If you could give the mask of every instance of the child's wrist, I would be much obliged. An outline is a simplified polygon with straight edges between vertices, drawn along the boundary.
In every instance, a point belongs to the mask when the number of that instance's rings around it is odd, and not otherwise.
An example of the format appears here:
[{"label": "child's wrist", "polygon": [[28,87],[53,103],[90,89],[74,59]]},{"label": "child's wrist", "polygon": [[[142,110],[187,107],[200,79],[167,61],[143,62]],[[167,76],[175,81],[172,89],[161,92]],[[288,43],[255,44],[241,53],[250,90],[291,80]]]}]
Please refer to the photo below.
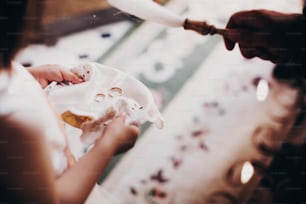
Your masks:
[{"label": "child's wrist", "polygon": [[111,154],[115,154],[115,153],[117,149],[117,145],[111,140],[104,136],[101,138],[97,141],[96,140],[95,148],[97,148],[101,151],[106,151],[110,153]]}]

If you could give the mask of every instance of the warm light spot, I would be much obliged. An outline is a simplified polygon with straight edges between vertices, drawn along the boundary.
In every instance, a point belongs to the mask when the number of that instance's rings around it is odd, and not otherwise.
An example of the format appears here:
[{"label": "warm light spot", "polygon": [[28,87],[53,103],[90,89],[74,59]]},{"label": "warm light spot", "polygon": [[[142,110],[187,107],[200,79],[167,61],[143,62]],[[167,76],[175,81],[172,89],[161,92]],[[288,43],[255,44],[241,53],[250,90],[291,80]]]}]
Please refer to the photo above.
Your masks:
[{"label": "warm light spot", "polygon": [[248,183],[251,179],[254,174],[254,169],[253,165],[249,162],[245,162],[243,165],[241,173],[241,183],[244,184]]},{"label": "warm light spot", "polygon": [[258,101],[262,101],[266,100],[267,97],[269,93],[269,85],[267,81],[263,79],[261,79],[258,84],[257,87],[256,97]]}]

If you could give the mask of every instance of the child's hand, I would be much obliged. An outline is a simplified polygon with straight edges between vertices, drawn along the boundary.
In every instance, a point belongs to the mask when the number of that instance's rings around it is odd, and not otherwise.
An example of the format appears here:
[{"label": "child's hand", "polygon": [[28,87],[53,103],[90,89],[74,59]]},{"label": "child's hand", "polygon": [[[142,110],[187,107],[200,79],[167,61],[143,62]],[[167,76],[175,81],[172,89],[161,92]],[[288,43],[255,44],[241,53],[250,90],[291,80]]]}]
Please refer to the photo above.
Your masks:
[{"label": "child's hand", "polygon": [[108,124],[104,130],[103,135],[100,139],[97,140],[96,144],[98,143],[105,147],[106,146],[109,148],[113,149],[116,154],[125,152],[126,151],[133,147],[139,133],[139,129],[137,126],[133,125],[126,125],[125,122],[125,118],[122,116],[115,118],[112,122]]},{"label": "child's hand", "polygon": [[44,89],[49,83],[53,81],[60,82],[65,81],[69,81],[73,83],[80,83],[84,81],[77,76],[77,75],[65,68],[59,65],[52,64],[48,64],[46,65],[40,65],[42,66],[28,68],[28,70],[32,75],[40,84]]}]

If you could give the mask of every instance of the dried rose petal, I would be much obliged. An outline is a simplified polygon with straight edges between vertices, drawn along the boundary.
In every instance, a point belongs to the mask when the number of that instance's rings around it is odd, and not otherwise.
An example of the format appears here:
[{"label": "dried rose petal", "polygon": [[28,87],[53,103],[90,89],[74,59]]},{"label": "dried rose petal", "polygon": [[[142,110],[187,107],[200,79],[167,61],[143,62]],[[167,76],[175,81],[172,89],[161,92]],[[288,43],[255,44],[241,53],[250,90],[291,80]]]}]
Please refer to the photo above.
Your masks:
[{"label": "dried rose petal", "polygon": [[211,102],[206,102],[203,104],[204,108],[217,108],[219,105],[219,103],[215,101]]},{"label": "dried rose petal", "polygon": [[159,191],[157,196],[162,199],[166,198],[167,197],[167,193],[160,191]]},{"label": "dried rose petal", "polygon": [[252,80],[252,84],[256,87],[257,87],[259,83],[262,78],[263,77],[258,77],[260,76],[256,77]]},{"label": "dried rose petal", "polygon": [[174,168],[178,168],[182,163],[182,160],[178,159],[174,157],[171,157],[171,160]]},{"label": "dried rose petal", "polygon": [[194,131],[190,134],[194,137],[198,137],[202,135],[208,134],[209,132],[209,130],[207,129],[203,129],[205,130],[200,130]]},{"label": "dried rose petal", "polygon": [[200,148],[201,149],[205,151],[208,151],[208,147],[207,146],[204,142],[200,142],[199,146]]},{"label": "dried rose petal", "polygon": [[148,192],[148,196],[153,197],[157,196],[156,195],[156,189],[154,188],[152,189]]},{"label": "dried rose petal", "polygon": [[[155,188],[151,189],[148,193],[149,198],[150,196],[155,202],[156,200],[156,198],[161,199],[165,199],[167,197],[167,193],[162,191],[157,188]],[[152,198],[156,197],[155,198],[155,199]]]},{"label": "dried rose petal", "polygon": [[153,175],[150,177],[152,181],[153,180],[154,180],[160,183],[165,183],[169,181],[170,180],[163,177],[163,172],[164,171],[160,170],[157,172],[158,173]]},{"label": "dried rose petal", "polygon": [[136,189],[134,187],[130,187],[130,190],[131,194],[136,196],[138,193]]},{"label": "dried rose petal", "polygon": [[197,137],[203,134],[203,131],[199,130],[201,131],[195,131],[191,133],[193,137]]}]

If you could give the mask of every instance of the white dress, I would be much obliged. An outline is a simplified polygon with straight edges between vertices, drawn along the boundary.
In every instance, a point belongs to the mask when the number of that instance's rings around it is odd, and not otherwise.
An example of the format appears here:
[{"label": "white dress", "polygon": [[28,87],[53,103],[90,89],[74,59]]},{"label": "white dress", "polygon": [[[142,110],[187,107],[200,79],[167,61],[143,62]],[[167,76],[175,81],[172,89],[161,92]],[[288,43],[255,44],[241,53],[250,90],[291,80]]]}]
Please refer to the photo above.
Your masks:
[{"label": "white dress", "polygon": [[4,117],[16,113],[19,115],[24,115],[25,120],[31,120],[38,125],[36,126],[42,129],[43,135],[46,139],[51,150],[52,161],[56,175],[59,176],[69,167],[69,160],[67,156],[68,148],[62,125],[57,117],[39,84],[25,68],[19,64],[15,63],[13,65],[12,73],[0,72],[0,117]]}]

